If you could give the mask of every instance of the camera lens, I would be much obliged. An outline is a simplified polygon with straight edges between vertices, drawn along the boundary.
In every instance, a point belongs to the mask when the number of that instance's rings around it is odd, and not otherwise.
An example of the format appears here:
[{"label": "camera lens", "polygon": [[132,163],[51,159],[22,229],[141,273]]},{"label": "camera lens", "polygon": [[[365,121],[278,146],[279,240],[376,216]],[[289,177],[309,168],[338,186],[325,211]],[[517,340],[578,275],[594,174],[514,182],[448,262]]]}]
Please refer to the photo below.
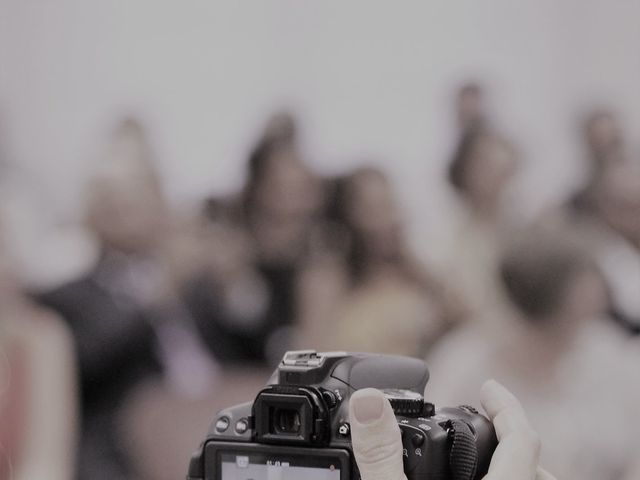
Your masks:
[{"label": "camera lens", "polygon": [[275,413],[275,426],[278,433],[291,434],[297,434],[300,432],[301,424],[300,414],[298,410],[290,409],[278,409]]}]

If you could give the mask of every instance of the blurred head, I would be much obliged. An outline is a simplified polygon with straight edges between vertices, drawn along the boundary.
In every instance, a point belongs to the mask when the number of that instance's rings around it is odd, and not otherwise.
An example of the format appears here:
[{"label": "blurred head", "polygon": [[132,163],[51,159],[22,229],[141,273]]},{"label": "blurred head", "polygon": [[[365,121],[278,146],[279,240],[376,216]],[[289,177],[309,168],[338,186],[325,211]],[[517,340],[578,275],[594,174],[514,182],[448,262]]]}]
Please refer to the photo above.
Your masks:
[{"label": "blurred head", "polygon": [[594,190],[594,201],[596,213],[612,228],[622,235],[636,242],[640,242],[640,170],[631,165],[623,164],[610,165],[604,170],[595,185]]},{"label": "blurred head", "polygon": [[597,171],[607,166],[607,164],[614,163],[622,161],[622,153],[623,139],[622,130],[618,120],[612,112],[607,110],[597,110],[590,113],[585,119],[583,126],[583,131],[585,142],[594,163],[593,168]]},{"label": "blurred head", "polygon": [[388,177],[380,170],[372,167],[360,168],[345,179],[343,201],[344,221],[355,231],[364,236],[383,237],[398,230],[400,225],[400,217],[391,186]]},{"label": "blurred head", "polygon": [[461,87],[458,92],[456,102],[458,125],[464,131],[479,126],[484,120],[485,115],[483,101],[483,92],[481,87],[478,83],[470,82]]},{"label": "blurred head", "polygon": [[490,210],[498,207],[501,196],[515,172],[517,167],[517,161],[515,149],[509,142],[492,131],[481,129],[467,131],[462,137],[454,156],[449,166],[449,181],[455,189],[470,205],[480,210]]},{"label": "blurred head", "polygon": [[263,134],[263,141],[280,141],[294,144],[297,138],[297,127],[296,120],[290,112],[285,110],[274,113],[267,121]]},{"label": "blurred head", "polygon": [[578,244],[565,236],[555,233],[530,231],[512,244],[502,257],[500,264],[500,275],[507,296],[512,303],[532,325],[542,329],[562,329],[603,315],[607,305],[605,284],[593,261]]},{"label": "blurred head", "polygon": [[244,195],[245,212],[250,216],[263,215],[285,219],[297,219],[306,217],[314,213],[320,205],[320,187],[316,179],[301,159],[298,149],[286,138],[278,138],[260,142],[250,157],[248,168],[248,177]]},{"label": "blurred head", "polygon": [[343,179],[337,191],[336,210],[338,222],[346,227],[351,245],[351,259],[352,267],[356,270],[362,269],[368,263],[397,261],[401,257],[402,249],[401,239],[402,229],[400,215],[389,180],[381,170],[371,167],[365,167],[357,170]]},{"label": "blurred head", "polygon": [[108,143],[103,161],[107,164],[117,161],[123,164],[131,164],[133,168],[143,170],[149,175],[156,175],[152,165],[152,150],[150,145],[145,127],[139,119],[128,115],[117,122],[112,132]]},{"label": "blurred head", "polygon": [[116,131],[108,150],[109,156],[99,167],[90,184],[88,195],[87,224],[99,239],[104,247],[130,253],[143,251],[157,244],[162,237],[168,220],[167,209],[157,174],[149,160],[144,154],[147,150],[145,141],[140,137],[141,127],[129,120],[125,120]]}]

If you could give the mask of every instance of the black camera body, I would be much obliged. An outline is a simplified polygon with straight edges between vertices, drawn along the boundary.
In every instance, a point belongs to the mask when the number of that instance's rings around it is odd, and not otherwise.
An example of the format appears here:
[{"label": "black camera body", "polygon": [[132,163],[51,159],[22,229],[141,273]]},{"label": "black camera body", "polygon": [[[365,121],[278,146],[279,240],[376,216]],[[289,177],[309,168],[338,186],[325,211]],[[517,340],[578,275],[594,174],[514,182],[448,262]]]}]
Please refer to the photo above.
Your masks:
[{"label": "black camera body", "polygon": [[405,474],[409,480],[470,480],[482,478],[486,472],[497,441],[492,423],[470,406],[436,409],[422,398],[429,376],[426,364],[418,359],[396,356],[338,352],[297,351],[287,353],[267,385],[253,401],[222,410],[214,419],[206,439],[191,460],[187,480],[359,480],[360,476],[352,453],[348,407],[350,396],[357,390],[370,387],[382,390],[390,401],[396,415],[402,435]]}]

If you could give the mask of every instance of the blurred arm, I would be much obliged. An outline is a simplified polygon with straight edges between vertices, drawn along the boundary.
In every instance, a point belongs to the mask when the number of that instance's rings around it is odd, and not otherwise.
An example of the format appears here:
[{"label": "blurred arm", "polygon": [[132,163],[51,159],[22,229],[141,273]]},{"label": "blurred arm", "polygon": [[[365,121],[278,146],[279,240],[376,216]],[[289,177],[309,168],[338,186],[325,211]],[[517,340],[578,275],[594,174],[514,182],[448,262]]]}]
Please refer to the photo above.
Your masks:
[{"label": "blurred arm", "polygon": [[74,477],[77,422],[77,396],[74,358],[71,338],[63,323],[52,315],[36,313],[37,319],[22,319],[25,326],[24,333],[24,342],[26,346],[29,377],[28,384],[27,426],[21,464],[16,466],[14,480],[32,480],[36,479],[61,480],[69,480]]},{"label": "blurred arm", "polygon": [[338,263],[333,259],[328,259],[315,264],[301,275],[298,286],[298,311],[300,328],[295,343],[295,348],[313,348],[319,350],[332,350],[336,348],[335,316],[340,303],[347,288],[346,281]]}]

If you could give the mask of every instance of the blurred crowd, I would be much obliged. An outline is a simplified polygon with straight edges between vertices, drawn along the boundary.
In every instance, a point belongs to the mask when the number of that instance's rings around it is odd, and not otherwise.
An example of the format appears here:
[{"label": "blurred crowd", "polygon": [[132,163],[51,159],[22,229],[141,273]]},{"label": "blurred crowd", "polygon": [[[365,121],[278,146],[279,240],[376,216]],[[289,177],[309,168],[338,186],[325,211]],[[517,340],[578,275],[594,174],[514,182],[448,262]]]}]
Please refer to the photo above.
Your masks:
[{"label": "blurred crowd", "polygon": [[[286,350],[306,348],[390,353],[427,358],[433,375],[426,395],[440,406],[477,402],[480,384],[489,377],[501,381],[521,399],[543,441],[542,465],[561,479],[638,479],[636,427],[640,428],[640,338],[640,154],[627,144],[624,129],[614,112],[594,109],[579,128],[588,178],[582,187],[532,221],[521,220],[507,192],[523,165],[521,151],[488,117],[482,87],[472,82],[461,87],[455,99],[458,135],[444,178],[457,200],[448,215],[454,220],[446,255],[434,258],[427,243],[415,249],[388,172],[366,162],[343,175],[327,178],[317,174],[306,161],[294,115],[281,111],[268,119],[247,160],[244,186],[231,196],[210,196],[195,211],[176,210],[167,200],[143,122],[127,117],[116,124],[87,189],[84,221],[64,243],[78,261],[62,268],[50,241],[25,245],[17,231],[30,225],[8,166],[0,169],[0,446],[0,479],[112,479],[169,480],[183,476],[189,454],[202,439],[217,408],[251,399]],[[30,282],[28,260],[47,256],[48,281]]]}]

